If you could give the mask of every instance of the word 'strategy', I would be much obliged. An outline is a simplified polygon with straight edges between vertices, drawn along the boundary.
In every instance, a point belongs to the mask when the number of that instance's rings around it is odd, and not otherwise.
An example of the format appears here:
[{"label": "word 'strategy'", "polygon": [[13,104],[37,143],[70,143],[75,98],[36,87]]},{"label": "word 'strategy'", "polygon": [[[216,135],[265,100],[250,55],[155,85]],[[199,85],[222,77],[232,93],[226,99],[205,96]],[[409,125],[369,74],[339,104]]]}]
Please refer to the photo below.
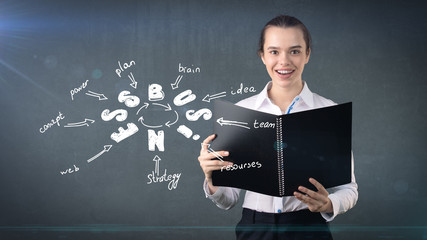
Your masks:
[{"label": "word 'strategy'", "polygon": [[181,173],[167,174],[167,169],[165,169],[163,174],[161,176],[160,173],[160,167],[159,167],[161,158],[156,155],[153,161],[155,161],[155,170],[150,173],[147,177],[149,180],[148,184],[156,183],[169,182],[168,185],[168,189],[171,190],[176,189],[179,181],[180,179]]}]

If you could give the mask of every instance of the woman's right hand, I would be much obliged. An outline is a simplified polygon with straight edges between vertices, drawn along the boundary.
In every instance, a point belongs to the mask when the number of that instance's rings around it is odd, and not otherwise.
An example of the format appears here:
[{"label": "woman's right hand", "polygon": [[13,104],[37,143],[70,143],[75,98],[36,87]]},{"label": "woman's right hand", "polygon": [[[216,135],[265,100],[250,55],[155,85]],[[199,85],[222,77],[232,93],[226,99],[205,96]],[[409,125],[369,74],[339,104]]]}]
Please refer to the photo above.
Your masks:
[{"label": "woman's right hand", "polygon": [[[218,187],[212,185],[212,171],[216,170],[220,170],[224,167],[228,165],[232,165],[232,163],[230,162],[222,161],[217,159],[215,155],[208,150],[210,142],[215,139],[216,135],[214,134],[205,139],[202,144],[200,155],[198,158],[198,160],[203,171],[205,175],[205,178],[208,184],[209,188],[211,194],[214,194],[218,188]],[[221,156],[228,156],[230,152],[226,151],[215,151],[215,153],[220,155]]]}]

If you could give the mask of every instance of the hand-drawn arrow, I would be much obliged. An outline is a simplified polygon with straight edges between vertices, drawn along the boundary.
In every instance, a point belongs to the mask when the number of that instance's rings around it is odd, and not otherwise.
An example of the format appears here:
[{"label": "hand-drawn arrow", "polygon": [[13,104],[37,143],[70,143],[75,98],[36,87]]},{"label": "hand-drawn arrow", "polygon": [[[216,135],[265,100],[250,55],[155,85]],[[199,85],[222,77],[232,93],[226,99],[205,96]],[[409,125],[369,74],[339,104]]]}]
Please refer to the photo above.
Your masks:
[{"label": "hand-drawn arrow", "polygon": [[221,118],[217,119],[217,123],[221,125],[222,126],[226,125],[233,126],[241,127],[243,128],[250,129],[250,127],[244,125],[248,125],[248,123],[235,121],[225,120],[224,120],[222,116]]},{"label": "hand-drawn arrow", "polygon": [[174,110],[176,115],[176,120],[172,123],[169,122],[171,121],[166,122],[165,125],[170,128],[170,126],[171,126],[178,122],[179,117],[177,111]]},{"label": "hand-drawn arrow", "polygon": [[153,160],[154,161],[156,162],[155,167],[155,171],[157,174],[158,177],[159,173],[159,162],[161,159],[160,157],[156,155]]},{"label": "hand-drawn arrow", "polygon": [[153,105],[156,105],[161,106],[165,108],[165,111],[171,111],[172,109],[169,103],[167,104],[168,106],[161,104],[157,103],[153,103]]},{"label": "hand-drawn arrow", "polygon": [[94,123],[95,121],[96,120],[87,119],[86,117],[85,121],[81,122],[73,123],[69,123],[63,127],[77,127],[86,126],[84,125],[89,126],[89,123]]},{"label": "hand-drawn arrow", "polygon": [[104,150],[100,152],[91,158],[86,161],[89,163],[94,160],[100,156],[104,153],[109,151],[111,149],[112,145],[104,145]]},{"label": "hand-drawn arrow", "polygon": [[209,94],[205,96],[202,100],[202,101],[209,102],[214,99],[215,99],[219,98],[224,97],[226,96],[226,92],[220,92],[222,93],[212,94],[214,95],[209,95]]},{"label": "hand-drawn arrow", "polygon": [[99,100],[107,100],[108,98],[103,94],[95,93],[97,92],[87,91],[89,92],[85,93],[86,95],[94,97],[98,97]]},{"label": "hand-drawn arrow", "polygon": [[142,124],[148,128],[159,128],[163,126],[163,125],[154,126],[148,125],[144,123],[144,119],[142,115],[138,120]]},{"label": "hand-drawn arrow", "polygon": [[147,109],[149,105],[149,103],[143,103],[145,104],[141,107],[139,109],[136,114],[137,116],[142,109]]},{"label": "hand-drawn arrow", "polygon": [[213,154],[217,159],[223,162],[223,157],[221,155],[211,148],[210,149],[210,144],[207,144],[201,143],[203,149],[203,146],[207,146],[208,150],[208,152]]},{"label": "hand-drawn arrow", "polygon": [[183,75],[179,75],[176,80],[175,83],[171,83],[171,86],[174,91],[176,89],[180,86],[178,86],[180,82],[182,79]]},{"label": "hand-drawn arrow", "polygon": [[137,81],[135,81],[135,79],[132,73],[132,71],[129,76],[128,74],[129,79],[133,82],[129,85],[132,86],[135,90],[137,87]]}]

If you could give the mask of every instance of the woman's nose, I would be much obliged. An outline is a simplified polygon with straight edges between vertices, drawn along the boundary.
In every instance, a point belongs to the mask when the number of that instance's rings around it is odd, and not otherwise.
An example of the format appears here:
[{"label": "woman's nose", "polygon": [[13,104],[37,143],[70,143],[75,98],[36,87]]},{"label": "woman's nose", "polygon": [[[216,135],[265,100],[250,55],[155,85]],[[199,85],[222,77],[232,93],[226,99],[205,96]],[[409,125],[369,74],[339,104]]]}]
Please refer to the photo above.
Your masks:
[{"label": "woman's nose", "polygon": [[281,55],[279,59],[279,63],[284,66],[290,65],[290,60],[288,54],[285,53],[281,54]]}]

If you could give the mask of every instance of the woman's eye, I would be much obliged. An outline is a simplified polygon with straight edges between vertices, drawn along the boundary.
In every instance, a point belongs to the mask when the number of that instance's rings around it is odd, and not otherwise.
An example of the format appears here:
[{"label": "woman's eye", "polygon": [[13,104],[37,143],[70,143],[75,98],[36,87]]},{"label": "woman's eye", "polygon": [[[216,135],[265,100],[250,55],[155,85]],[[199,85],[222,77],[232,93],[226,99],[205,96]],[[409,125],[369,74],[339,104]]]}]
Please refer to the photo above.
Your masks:
[{"label": "woman's eye", "polygon": [[300,50],[293,50],[292,49],[291,54],[296,55],[294,54],[299,54],[300,52]]},{"label": "woman's eye", "polygon": [[278,51],[274,50],[273,50],[269,52],[272,54],[275,55],[279,54],[278,53]]}]

